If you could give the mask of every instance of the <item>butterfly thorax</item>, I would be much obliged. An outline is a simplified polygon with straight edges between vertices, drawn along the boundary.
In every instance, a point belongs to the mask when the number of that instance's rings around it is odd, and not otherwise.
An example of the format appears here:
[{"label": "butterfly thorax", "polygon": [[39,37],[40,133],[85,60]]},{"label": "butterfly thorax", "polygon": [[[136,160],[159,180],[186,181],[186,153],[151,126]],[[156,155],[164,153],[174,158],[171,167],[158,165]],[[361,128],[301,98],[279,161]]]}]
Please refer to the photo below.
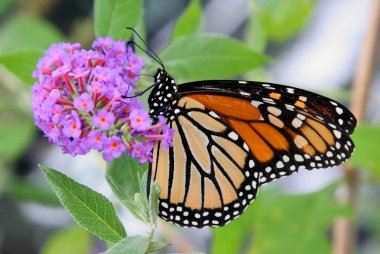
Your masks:
[{"label": "butterfly thorax", "polygon": [[171,119],[174,115],[174,111],[177,105],[178,100],[177,91],[177,86],[173,78],[164,70],[158,69],[154,77],[155,79],[155,85],[148,99],[150,109],[149,113],[152,118],[156,120],[159,115],[162,115],[169,119]]}]

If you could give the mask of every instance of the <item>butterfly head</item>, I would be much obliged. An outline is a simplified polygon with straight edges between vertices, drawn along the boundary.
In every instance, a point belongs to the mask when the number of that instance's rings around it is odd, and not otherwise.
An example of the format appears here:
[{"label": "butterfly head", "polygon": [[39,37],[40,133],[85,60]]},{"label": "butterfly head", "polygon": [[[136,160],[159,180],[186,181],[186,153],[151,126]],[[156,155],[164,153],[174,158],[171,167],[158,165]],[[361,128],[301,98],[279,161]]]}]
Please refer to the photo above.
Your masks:
[{"label": "butterfly head", "polygon": [[173,78],[164,70],[158,69],[154,76],[155,80],[155,85],[150,94],[148,101],[150,109],[149,113],[152,118],[156,120],[159,115],[165,115],[168,119],[173,113],[173,111],[177,104],[178,99],[177,92],[177,86]]}]

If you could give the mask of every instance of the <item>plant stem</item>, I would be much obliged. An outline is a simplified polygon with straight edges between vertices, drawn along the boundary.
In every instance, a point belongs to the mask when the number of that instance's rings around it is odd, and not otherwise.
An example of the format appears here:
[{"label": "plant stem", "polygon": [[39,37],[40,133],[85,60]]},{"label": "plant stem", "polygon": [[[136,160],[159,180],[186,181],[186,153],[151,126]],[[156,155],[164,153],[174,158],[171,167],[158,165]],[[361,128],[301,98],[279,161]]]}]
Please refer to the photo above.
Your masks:
[{"label": "plant stem", "polygon": [[[359,122],[363,121],[364,117],[369,88],[372,82],[373,76],[374,62],[376,54],[376,47],[377,47],[380,17],[380,0],[372,0],[371,13],[367,33],[365,37],[357,68],[353,85],[351,104],[351,110]],[[343,218],[337,218],[334,223],[333,228],[333,254],[351,254],[355,251],[356,245],[356,230],[353,219]],[[353,210],[355,212],[359,184],[358,171],[356,168],[345,166],[344,171],[347,185],[345,189],[345,192],[339,201],[349,205]]]}]

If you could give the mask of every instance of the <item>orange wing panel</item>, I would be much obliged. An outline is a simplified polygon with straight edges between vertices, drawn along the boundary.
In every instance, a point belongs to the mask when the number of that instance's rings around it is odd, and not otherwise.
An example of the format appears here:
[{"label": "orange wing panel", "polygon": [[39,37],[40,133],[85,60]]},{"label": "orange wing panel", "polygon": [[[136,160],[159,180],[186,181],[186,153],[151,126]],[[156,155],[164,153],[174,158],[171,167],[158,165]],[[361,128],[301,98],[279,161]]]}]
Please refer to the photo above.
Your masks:
[{"label": "orange wing panel", "polygon": [[233,97],[219,95],[201,94],[193,94],[187,96],[200,102],[208,108],[216,112],[222,116],[248,121],[256,120],[260,119],[261,115],[260,110],[252,105],[249,101]]}]

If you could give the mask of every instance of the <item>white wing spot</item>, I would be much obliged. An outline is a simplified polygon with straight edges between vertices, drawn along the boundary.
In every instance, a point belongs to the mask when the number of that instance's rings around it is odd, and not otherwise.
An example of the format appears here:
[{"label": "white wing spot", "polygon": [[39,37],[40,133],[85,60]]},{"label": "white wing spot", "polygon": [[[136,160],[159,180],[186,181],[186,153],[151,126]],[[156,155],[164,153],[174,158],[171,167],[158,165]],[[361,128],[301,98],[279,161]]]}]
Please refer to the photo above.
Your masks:
[{"label": "white wing spot", "polygon": [[295,107],[294,106],[289,104],[285,104],[285,107],[289,110],[293,111]]},{"label": "white wing spot", "polygon": [[249,167],[252,168],[256,165],[255,164],[253,160],[251,160],[253,159],[249,160]]},{"label": "white wing spot", "polygon": [[238,83],[243,84],[247,84],[247,81],[238,81]]},{"label": "white wing spot", "polygon": [[276,167],[279,168],[283,168],[284,167],[284,163],[281,161],[279,161],[276,163]]},{"label": "white wing spot", "polygon": [[286,88],[287,92],[293,94],[294,92],[294,88]]},{"label": "white wing spot", "polygon": [[260,183],[265,183],[267,179],[266,177],[261,177],[260,179]]},{"label": "white wing spot", "polygon": [[209,114],[213,117],[219,119],[220,118],[214,111],[210,111]]},{"label": "white wing spot", "polygon": [[231,132],[227,135],[233,140],[237,140],[238,138],[238,137],[237,133],[233,132]]},{"label": "white wing spot", "polygon": [[250,93],[242,91],[239,91],[240,94],[244,96],[250,96]]},{"label": "white wing spot", "polygon": [[252,100],[251,103],[251,105],[257,108],[262,104],[264,103],[254,100]]},{"label": "white wing spot", "polygon": [[300,120],[304,120],[307,118],[305,116],[301,114],[297,114],[297,118],[299,118]]},{"label": "white wing spot", "polygon": [[282,115],[281,114],[281,110],[275,107],[271,106],[270,105],[267,109],[269,112],[276,116]]},{"label": "white wing spot", "polygon": [[299,96],[299,100],[305,102],[307,101],[307,97],[303,96]]},{"label": "white wing spot", "polygon": [[304,161],[303,157],[301,155],[297,154],[295,154],[294,157],[296,161],[300,162]]},{"label": "white wing spot", "polygon": [[339,115],[343,113],[343,109],[339,107],[336,107],[336,111]]},{"label": "white wing spot", "polygon": [[341,138],[341,132],[337,130],[333,130],[335,137],[339,139]]},{"label": "white wing spot", "polygon": [[292,122],[292,124],[294,128],[298,128],[302,125],[302,121],[300,119],[296,118],[294,118]]}]

